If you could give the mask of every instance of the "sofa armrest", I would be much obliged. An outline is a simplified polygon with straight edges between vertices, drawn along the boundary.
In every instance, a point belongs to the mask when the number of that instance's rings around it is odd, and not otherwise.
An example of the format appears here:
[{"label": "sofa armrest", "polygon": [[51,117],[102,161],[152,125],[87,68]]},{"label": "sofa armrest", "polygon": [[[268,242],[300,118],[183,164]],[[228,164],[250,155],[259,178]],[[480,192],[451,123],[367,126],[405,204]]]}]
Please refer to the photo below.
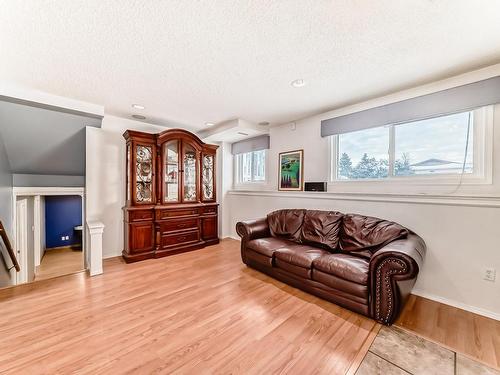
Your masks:
[{"label": "sofa armrest", "polygon": [[376,320],[385,324],[391,324],[398,316],[415,283],[419,271],[422,266],[424,260],[426,248],[425,242],[416,234],[410,233],[407,238],[394,241],[375,252],[370,261],[369,269],[370,273],[371,300],[370,307],[371,316]]},{"label": "sofa armrest", "polygon": [[236,223],[236,230],[237,234],[241,237],[244,242],[259,238],[269,237],[271,236],[269,226],[266,218],[260,218],[262,219],[250,220]]}]

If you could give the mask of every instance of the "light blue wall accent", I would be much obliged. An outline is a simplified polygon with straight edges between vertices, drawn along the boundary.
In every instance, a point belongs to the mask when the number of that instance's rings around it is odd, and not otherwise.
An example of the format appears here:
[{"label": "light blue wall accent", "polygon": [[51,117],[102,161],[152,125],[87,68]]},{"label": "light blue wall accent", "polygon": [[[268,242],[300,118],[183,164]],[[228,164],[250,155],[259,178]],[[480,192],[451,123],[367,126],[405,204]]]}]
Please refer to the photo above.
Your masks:
[{"label": "light blue wall accent", "polygon": [[85,187],[85,176],[75,176],[53,175],[22,174],[13,174],[13,186],[16,187]]},{"label": "light blue wall accent", "polygon": [[70,113],[65,113],[43,108],[39,108],[17,103],[0,101],[0,136],[3,138],[12,173],[19,174],[52,175],[81,176],[85,175],[85,126],[100,126],[101,119],[88,117]]}]

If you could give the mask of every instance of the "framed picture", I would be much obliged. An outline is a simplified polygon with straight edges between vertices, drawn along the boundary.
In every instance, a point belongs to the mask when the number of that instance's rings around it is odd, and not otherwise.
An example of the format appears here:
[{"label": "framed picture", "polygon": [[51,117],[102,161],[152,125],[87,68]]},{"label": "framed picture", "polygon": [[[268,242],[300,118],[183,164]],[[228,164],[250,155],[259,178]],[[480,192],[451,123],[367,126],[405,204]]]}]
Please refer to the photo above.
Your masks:
[{"label": "framed picture", "polygon": [[297,150],[293,151],[285,152],[279,154],[279,190],[284,191],[299,191],[303,190],[303,150]]}]

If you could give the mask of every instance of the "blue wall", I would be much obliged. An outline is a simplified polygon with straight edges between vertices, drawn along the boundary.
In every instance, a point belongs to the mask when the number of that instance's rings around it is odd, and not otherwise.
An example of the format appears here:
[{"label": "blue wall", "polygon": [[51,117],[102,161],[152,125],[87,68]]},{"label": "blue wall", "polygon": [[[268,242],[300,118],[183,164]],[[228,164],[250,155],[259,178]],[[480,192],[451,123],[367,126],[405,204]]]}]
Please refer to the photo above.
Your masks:
[{"label": "blue wall", "polygon": [[[45,218],[46,248],[49,248],[72,245],[80,241],[75,235],[74,227],[82,224],[82,201],[80,196],[45,196]],[[62,241],[61,236],[69,236],[69,240]]]}]

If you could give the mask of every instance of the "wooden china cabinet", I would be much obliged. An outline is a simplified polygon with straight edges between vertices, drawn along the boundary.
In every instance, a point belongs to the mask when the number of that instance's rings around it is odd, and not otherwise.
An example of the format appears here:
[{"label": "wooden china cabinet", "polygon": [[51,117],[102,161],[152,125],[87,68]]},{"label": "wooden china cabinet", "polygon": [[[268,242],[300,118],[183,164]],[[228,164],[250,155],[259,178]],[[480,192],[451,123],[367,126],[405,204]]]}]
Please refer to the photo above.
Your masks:
[{"label": "wooden china cabinet", "polygon": [[218,205],[216,201],[215,163],[217,146],[203,143],[196,135],[184,130],[173,129],[157,134],[152,134],[129,130],[123,135],[126,140],[126,204],[124,208],[124,249],[122,254],[126,262],[131,262],[160,257],[191,250],[218,243]]}]

